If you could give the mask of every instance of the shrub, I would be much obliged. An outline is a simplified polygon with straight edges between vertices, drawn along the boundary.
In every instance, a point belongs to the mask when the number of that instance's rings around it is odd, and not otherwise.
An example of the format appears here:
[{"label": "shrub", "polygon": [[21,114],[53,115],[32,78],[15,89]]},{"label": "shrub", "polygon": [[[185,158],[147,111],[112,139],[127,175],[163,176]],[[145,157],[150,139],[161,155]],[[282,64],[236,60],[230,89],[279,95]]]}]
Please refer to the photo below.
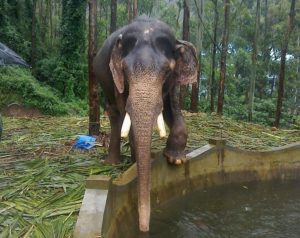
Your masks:
[{"label": "shrub", "polygon": [[60,115],[65,114],[69,111],[67,105],[63,103],[60,99],[50,87],[42,85],[32,76],[31,72],[27,69],[22,68],[18,67],[0,67],[0,109],[12,103],[17,103],[21,104],[25,106],[37,108],[42,112],[46,114],[55,115]]}]

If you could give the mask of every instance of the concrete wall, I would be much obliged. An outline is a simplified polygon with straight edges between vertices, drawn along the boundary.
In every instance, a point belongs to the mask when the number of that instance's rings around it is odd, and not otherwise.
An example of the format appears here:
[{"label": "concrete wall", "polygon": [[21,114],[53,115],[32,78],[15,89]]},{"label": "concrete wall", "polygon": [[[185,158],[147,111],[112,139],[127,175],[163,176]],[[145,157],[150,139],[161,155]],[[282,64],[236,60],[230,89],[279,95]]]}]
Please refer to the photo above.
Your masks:
[{"label": "concrete wall", "polygon": [[[175,197],[183,196],[195,190],[222,184],[231,183],[241,183],[251,181],[284,180],[300,178],[300,142],[286,146],[266,151],[245,151],[225,145],[225,141],[219,140],[215,141],[210,144],[200,148],[192,152],[187,155],[188,159],[184,165],[178,166],[168,165],[162,155],[158,155],[153,158],[151,176],[152,176],[151,203],[152,208]],[[96,209],[90,209],[96,214],[88,216],[86,206],[96,207],[95,202],[91,201],[87,205],[84,199],[75,230],[74,237],[97,237],[93,235],[102,233],[102,237],[108,238],[129,237],[133,229],[137,229],[138,225],[137,217],[137,187],[136,166],[135,164],[118,178],[111,182],[107,177],[103,183],[103,178],[95,177],[91,178],[87,184],[87,191],[85,197],[93,197],[99,204],[101,199],[105,204],[100,219]],[[94,189],[106,191],[107,196],[101,198],[94,197],[90,194]],[[91,227],[87,229],[86,225],[82,226],[83,222],[88,223],[88,219],[92,219]],[[100,188],[96,184],[106,184]],[[93,232],[87,233],[87,230],[94,230]],[[84,233],[82,227],[85,227]]]}]

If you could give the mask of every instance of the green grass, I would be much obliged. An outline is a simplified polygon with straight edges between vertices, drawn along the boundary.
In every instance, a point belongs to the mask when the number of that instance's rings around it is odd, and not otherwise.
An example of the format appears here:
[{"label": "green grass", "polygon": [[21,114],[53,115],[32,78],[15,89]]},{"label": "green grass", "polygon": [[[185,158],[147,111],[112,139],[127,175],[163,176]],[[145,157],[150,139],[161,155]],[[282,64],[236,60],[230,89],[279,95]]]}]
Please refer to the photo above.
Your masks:
[{"label": "green grass", "polygon": [[[62,238],[71,237],[76,221],[84,193],[86,177],[92,174],[103,174],[115,177],[131,165],[128,161],[116,166],[104,165],[102,158],[107,152],[107,148],[98,146],[89,151],[71,149],[77,134],[86,134],[88,126],[88,121],[86,117],[48,117],[32,119],[26,118],[20,119],[3,117],[4,126],[3,137],[0,143],[0,237],[31,237],[36,238],[43,237],[47,238],[52,237]],[[279,130],[249,123],[239,123],[230,119],[202,114],[196,114],[184,113],[189,133],[187,149],[189,151],[206,144],[208,139],[212,137],[221,137],[226,138],[228,144],[250,150],[259,150],[289,144],[300,140],[300,130]],[[152,151],[160,151],[165,147],[166,139],[159,139],[157,133],[153,134]],[[109,122],[104,116],[101,120],[102,131],[109,134]],[[126,155],[130,155],[128,141],[124,140],[122,144],[122,152]]]}]

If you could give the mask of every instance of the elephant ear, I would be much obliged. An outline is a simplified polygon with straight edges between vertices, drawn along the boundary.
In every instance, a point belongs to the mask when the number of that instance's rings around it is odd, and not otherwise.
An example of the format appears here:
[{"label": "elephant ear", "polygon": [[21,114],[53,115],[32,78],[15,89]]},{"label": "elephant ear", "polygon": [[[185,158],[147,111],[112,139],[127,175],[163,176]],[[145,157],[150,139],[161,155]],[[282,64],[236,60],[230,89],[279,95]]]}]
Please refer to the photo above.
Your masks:
[{"label": "elephant ear", "polygon": [[121,53],[122,49],[121,41],[122,35],[119,35],[119,36],[112,50],[111,56],[110,60],[109,65],[113,78],[115,85],[119,93],[123,93],[124,91],[124,77],[122,65],[122,60],[121,56],[122,52]]},{"label": "elephant ear", "polygon": [[176,54],[175,52],[176,58],[176,66],[175,70],[176,76],[176,82],[181,85],[184,85],[197,82],[198,70],[198,64],[199,64],[195,47],[189,42],[181,40],[176,40],[176,49],[175,47]]}]

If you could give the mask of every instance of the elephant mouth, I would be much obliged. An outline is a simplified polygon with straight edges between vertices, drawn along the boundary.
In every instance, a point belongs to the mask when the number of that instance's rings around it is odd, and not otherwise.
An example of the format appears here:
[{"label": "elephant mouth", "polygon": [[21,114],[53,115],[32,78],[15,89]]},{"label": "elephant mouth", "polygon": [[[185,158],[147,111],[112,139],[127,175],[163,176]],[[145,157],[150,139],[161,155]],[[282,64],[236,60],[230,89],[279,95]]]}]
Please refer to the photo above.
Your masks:
[{"label": "elephant mouth", "polygon": [[[129,131],[130,131],[131,123],[130,115],[127,112],[126,114],[122,125],[121,132],[121,137],[124,138],[128,137]],[[165,138],[166,136],[166,132],[165,125],[162,112],[158,115],[157,120],[157,126],[160,137],[161,138]]]}]

